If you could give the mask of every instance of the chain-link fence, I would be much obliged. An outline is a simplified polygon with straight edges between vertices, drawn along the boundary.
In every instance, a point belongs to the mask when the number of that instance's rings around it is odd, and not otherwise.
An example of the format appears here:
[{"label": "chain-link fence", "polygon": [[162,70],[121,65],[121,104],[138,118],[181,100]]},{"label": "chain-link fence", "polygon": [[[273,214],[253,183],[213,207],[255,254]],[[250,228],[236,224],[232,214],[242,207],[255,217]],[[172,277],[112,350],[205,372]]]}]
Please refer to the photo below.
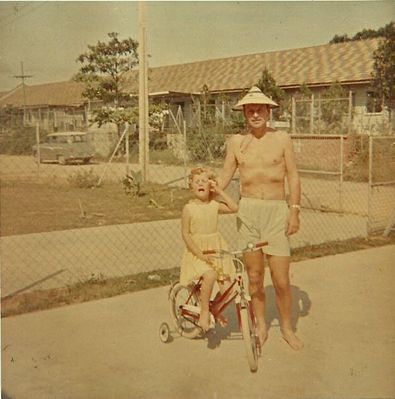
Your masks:
[{"label": "chain-link fence", "polygon": [[[94,158],[90,164],[47,162],[39,162],[30,155],[1,155],[1,225],[2,297],[29,290],[63,286],[88,280],[118,276],[178,266],[184,246],[180,231],[180,217],[182,206],[190,199],[186,184],[186,177],[191,166],[202,163],[218,170],[222,166],[226,141],[230,133],[229,126],[222,124],[192,128],[185,126],[182,116],[172,115],[173,128],[150,132],[148,178],[146,182],[142,182],[140,173],[138,132],[132,127],[124,130],[120,137],[116,131],[88,133],[103,147],[112,142],[110,156]],[[395,137],[339,135],[303,135],[293,134],[292,138],[302,181],[301,231],[290,240],[293,248],[364,236],[386,228],[394,208],[394,191]],[[236,228],[235,215],[222,215],[220,219],[220,229],[231,246],[236,246]],[[228,189],[233,198],[238,199],[238,181],[236,176]]]},{"label": "chain-link fence", "polygon": [[292,123],[292,133],[315,134],[339,134],[350,133],[352,128],[352,94],[350,92],[348,97],[328,98],[313,95],[309,98],[298,98],[292,97],[291,105]]}]

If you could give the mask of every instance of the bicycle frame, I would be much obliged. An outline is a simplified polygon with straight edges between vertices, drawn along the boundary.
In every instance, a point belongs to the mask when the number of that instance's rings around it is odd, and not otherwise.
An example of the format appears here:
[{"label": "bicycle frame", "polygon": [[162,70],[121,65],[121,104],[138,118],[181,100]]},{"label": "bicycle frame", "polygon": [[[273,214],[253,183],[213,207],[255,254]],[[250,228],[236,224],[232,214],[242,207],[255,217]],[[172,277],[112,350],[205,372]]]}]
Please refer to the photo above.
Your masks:
[{"label": "bicycle frame", "polygon": [[[210,324],[212,328],[224,309],[233,301],[235,301],[237,318],[240,331],[241,331],[250,371],[255,372],[258,368],[258,357],[260,353],[260,345],[255,333],[256,323],[250,297],[248,296],[244,287],[243,275],[244,269],[244,263],[240,256],[247,251],[253,251],[267,244],[267,242],[254,244],[249,244],[245,250],[241,251],[209,250],[203,252],[204,254],[216,256],[230,256],[235,266],[236,272],[235,278],[222,294],[220,293],[209,303],[210,317]],[[200,306],[199,302],[201,285],[203,281],[202,275],[197,282],[186,287],[178,283],[172,286],[169,292],[170,310],[178,332],[182,335],[188,338],[196,338],[202,331],[198,323],[200,315]],[[168,327],[161,330],[161,339],[167,339]],[[182,291],[187,291],[186,300],[182,295]],[[183,322],[191,323],[192,328]],[[182,298],[181,302],[177,302],[179,297]]]},{"label": "bicycle frame", "polygon": [[[244,263],[239,257],[246,251],[253,251],[267,245],[267,241],[253,245],[249,244],[245,250],[241,251],[209,250],[203,251],[203,253],[220,257],[223,256],[231,256],[236,270],[236,275],[230,286],[221,294],[216,296],[210,303],[209,308],[210,312],[213,316],[215,321],[219,318],[218,317],[231,302],[235,299],[235,302],[239,327],[240,327],[240,307],[246,307],[245,301],[249,301],[250,299],[245,291],[243,279]],[[203,277],[201,276],[196,284],[193,285],[187,300],[180,310],[183,317],[184,317],[196,325],[199,318],[200,310],[198,307],[188,305],[194,294],[200,296],[200,288],[202,283]]]}]

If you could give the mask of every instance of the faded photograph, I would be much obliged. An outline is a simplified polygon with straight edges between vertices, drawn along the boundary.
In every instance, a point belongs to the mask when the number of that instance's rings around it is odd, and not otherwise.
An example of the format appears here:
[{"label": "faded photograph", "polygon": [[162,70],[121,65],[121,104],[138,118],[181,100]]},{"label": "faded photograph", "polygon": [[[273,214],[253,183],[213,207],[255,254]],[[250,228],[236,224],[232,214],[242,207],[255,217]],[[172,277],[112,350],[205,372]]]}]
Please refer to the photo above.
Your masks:
[{"label": "faded photograph", "polygon": [[1,267],[1,395],[9,399],[284,399],[371,399],[395,397],[394,285],[395,233],[395,3],[391,1],[306,2],[282,1],[0,1],[0,245]]}]

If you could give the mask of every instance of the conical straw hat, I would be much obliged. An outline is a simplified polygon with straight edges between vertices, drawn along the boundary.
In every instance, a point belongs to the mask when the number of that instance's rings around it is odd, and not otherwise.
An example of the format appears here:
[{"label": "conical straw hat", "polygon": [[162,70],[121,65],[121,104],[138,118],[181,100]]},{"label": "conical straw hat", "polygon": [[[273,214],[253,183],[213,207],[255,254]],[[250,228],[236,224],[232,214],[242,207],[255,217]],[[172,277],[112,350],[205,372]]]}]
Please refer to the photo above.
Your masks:
[{"label": "conical straw hat", "polygon": [[270,106],[271,108],[276,107],[278,107],[278,104],[276,103],[264,94],[262,92],[258,87],[254,86],[248,91],[248,92],[232,109],[236,111],[241,111],[243,110],[243,106],[247,104],[266,104]]}]

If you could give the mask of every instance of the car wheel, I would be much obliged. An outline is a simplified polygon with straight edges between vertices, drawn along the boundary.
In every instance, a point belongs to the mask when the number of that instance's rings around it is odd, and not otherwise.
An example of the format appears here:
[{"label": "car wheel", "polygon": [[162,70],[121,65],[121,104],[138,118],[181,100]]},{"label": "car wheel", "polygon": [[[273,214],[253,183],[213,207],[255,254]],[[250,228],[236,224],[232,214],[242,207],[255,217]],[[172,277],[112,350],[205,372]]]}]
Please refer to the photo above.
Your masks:
[{"label": "car wheel", "polygon": [[89,164],[91,160],[91,158],[84,158],[83,161],[84,164]]}]

